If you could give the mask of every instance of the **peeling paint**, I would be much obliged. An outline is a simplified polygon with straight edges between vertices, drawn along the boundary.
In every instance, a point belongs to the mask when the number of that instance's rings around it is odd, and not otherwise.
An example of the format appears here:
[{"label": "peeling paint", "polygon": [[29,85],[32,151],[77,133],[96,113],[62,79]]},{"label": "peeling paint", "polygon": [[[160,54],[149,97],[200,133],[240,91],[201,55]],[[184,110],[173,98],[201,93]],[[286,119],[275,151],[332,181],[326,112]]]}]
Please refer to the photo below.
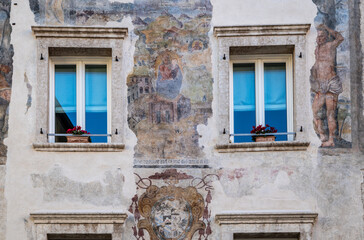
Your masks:
[{"label": "peeling paint", "polygon": [[120,205],[123,200],[122,191],[124,183],[124,177],[119,170],[115,171],[108,171],[104,173],[104,179],[98,181],[86,182],[80,182],[71,179],[64,175],[63,168],[56,166],[46,174],[32,174],[31,176],[34,188],[41,188],[43,192],[43,200],[46,202],[55,202],[67,200],[72,201],[77,201],[85,203],[90,203],[98,206],[115,205]]}]

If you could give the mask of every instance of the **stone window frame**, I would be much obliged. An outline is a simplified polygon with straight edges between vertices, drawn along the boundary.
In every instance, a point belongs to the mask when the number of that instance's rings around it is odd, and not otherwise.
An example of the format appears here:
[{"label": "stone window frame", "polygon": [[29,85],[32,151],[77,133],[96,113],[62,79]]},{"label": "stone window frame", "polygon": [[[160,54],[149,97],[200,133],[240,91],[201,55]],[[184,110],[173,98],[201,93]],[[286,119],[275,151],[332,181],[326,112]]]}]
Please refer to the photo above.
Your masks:
[{"label": "stone window frame", "polygon": [[267,234],[296,234],[299,236],[298,240],[312,240],[312,230],[318,216],[318,213],[308,212],[285,212],[249,212],[215,214],[215,221],[220,227],[220,239],[229,240],[234,240],[234,234],[251,234],[264,236]]},{"label": "stone window frame", "polygon": [[113,240],[122,240],[123,230],[123,226],[128,216],[127,214],[123,213],[51,213],[44,212],[40,213],[31,213],[30,218],[34,227],[35,240],[47,240],[47,234],[111,234]]},{"label": "stone window frame", "polygon": [[[302,151],[307,149],[310,144],[308,140],[308,132],[304,129],[308,129],[306,114],[297,114],[300,113],[306,113],[310,110],[304,107],[308,104],[302,104],[309,98],[309,92],[300,91],[300,89],[310,89],[307,73],[307,68],[306,57],[307,53],[306,44],[306,35],[312,25],[309,24],[294,24],[290,25],[274,25],[240,26],[214,26],[214,36],[216,37],[218,46],[217,54],[218,84],[217,96],[218,106],[217,110],[219,131],[217,143],[215,148],[219,153],[243,152],[278,151]],[[292,57],[293,71],[293,128],[296,133],[295,141],[289,142],[253,143],[230,143],[230,121],[229,112],[230,88],[229,90],[230,74],[229,66],[230,64],[230,58],[229,54],[232,47],[263,47],[265,46],[277,46],[278,49],[284,46],[295,46]],[[298,131],[302,125],[303,132]],[[248,55],[254,55],[250,51]],[[296,95],[299,91],[301,96]],[[260,51],[257,55],[263,54]]]},{"label": "stone window frame", "polygon": [[[32,26],[32,30],[37,41],[37,74],[36,97],[37,106],[36,107],[36,133],[35,142],[32,147],[38,151],[82,151],[107,152],[121,151],[125,148],[124,141],[124,129],[126,118],[125,112],[126,106],[126,94],[125,87],[126,87],[122,65],[123,61],[123,41],[127,36],[128,28],[104,27],[82,27]],[[112,135],[109,143],[90,143],[86,144],[74,143],[48,143],[47,134],[49,131],[49,76],[49,60],[50,62],[49,51],[50,48],[75,48],[84,49],[89,48],[100,49],[111,49],[111,127]]]}]

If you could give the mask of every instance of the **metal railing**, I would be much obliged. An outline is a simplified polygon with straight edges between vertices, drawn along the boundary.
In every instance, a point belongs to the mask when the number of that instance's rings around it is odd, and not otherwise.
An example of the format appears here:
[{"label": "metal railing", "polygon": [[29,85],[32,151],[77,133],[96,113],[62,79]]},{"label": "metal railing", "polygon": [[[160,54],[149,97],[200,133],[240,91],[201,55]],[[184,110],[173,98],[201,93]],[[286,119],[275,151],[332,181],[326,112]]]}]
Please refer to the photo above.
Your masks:
[{"label": "metal railing", "polygon": [[279,133],[274,133],[258,134],[253,134],[249,133],[243,134],[229,134],[229,136],[255,136],[274,135],[274,136],[281,135],[294,135],[294,137],[296,136],[296,132],[283,132]]},{"label": "metal railing", "polygon": [[90,136],[103,137],[107,136],[108,137],[113,135],[111,134],[84,134],[80,135],[68,134],[56,134],[48,133],[47,136]]}]

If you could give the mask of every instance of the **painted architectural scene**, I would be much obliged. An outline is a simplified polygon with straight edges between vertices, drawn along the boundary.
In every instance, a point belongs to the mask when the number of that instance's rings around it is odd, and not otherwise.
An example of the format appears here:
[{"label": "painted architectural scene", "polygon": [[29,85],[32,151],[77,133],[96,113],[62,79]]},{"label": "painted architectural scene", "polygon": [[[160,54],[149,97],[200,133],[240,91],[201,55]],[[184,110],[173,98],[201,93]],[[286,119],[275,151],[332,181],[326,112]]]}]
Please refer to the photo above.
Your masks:
[{"label": "painted architectural scene", "polygon": [[[354,0],[51,0],[1,0],[0,5],[0,240],[271,240],[364,240],[364,1]],[[73,137],[82,138],[85,142],[66,140]]]}]

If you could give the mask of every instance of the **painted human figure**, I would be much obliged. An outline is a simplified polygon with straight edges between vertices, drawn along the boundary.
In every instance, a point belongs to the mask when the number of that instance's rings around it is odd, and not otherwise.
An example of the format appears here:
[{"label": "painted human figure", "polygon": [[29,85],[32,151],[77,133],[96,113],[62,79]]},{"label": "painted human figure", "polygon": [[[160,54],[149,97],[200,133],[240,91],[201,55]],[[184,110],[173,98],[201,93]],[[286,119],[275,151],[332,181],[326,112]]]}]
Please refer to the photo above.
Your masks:
[{"label": "painted human figure", "polygon": [[[317,46],[315,52],[316,61],[311,70],[311,75],[310,80],[311,84],[311,88],[315,95],[312,106],[314,118],[314,125],[316,133],[318,133],[323,147],[330,147],[335,146],[334,140],[337,127],[336,120],[336,112],[338,96],[343,90],[341,81],[335,70],[336,54],[336,49],[344,40],[343,36],[338,32],[333,30],[322,24],[317,28],[318,32],[317,39],[316,38]],[[328,137],[323,127],[323,120],[319,113],[324,105],[326,106],[326,114],[329,132]],[[332,36],[333,40],[329,41],[330,36]]]},{"label": "painted human figure", "polygon": [[182,73],[180,68],[176,59],[171,60],[169,55],[167,54],[163,56],[162,60],[162,64],[159,66],[158,71],[158,76],[156,86],[156,91],[162,96],[168,99],[174,99],[179,95],[181,86],[182,84]]}]

